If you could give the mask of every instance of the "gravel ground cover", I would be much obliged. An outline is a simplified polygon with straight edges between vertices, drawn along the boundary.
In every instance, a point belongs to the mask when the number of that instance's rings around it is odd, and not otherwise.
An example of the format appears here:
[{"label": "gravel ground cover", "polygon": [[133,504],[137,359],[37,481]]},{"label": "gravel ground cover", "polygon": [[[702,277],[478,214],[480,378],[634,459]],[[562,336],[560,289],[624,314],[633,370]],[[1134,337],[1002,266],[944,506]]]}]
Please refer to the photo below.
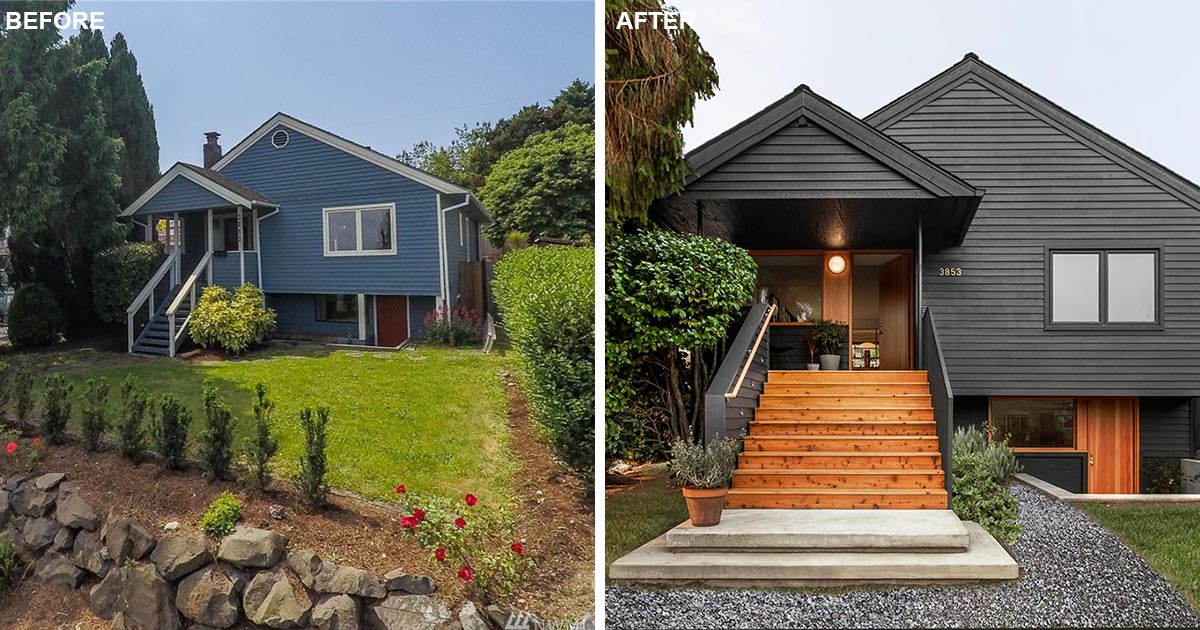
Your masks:
[{"label": "gravel ground cover", "polygon": [[1016,582],[994,585],[785,590],[607,587],[605,604],[608,628],[827,628],[850,627],[878,628],[901,627],[1200,627],[1200,617],[1184,596],[1122,542],[1079,511],[1023,484],[1015,483],[1008,489],[1018,500],[1023,531],[1012,549],[1023,570]]}]

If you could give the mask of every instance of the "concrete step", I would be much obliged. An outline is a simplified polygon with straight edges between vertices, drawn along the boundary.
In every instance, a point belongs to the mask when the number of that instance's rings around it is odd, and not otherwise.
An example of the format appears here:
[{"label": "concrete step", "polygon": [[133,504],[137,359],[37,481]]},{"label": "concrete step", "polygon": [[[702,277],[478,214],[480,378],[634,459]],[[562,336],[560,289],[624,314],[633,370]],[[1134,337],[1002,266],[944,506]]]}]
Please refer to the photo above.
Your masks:
[{"label": "concrete step", "polygon": [[772,394],[763,393],[759,398],[759,409],[782,408],[819,410],[840,409],[871,409],[875,410],[894,409],[917,409],[932,408],[931,396],[927,394],[902,394],[882,396],[838,394],[811,396]]},{"label": "concrete step", "polygon": [[914,383],[928,383],[928,377],[926,371],[893,371],[871,370],[849,371],[850,370],[830,371],[772,370],[768,372],[768,383],[847,383],[851,384],[874,383],[893,383],[897,382]]},{"label": "concrete step", "polygon": [[940,471],[918,470],[813,470],[793,469],[783,470],[741,469],[734,472],[733,487],[737,488],[850,489],[876,489],[881,488],[904,489],[919,489],[944,488],[944,473]]},{"label": "concrete step", "polygon": [[939,442],[936,435],[888,435],[884,436],[806,435],[747,436],[744,441],[744,450],[752,452],[771,452],[788,451],[821,452],[928,452],[938,451]]},{"label": "concrete step", "polygon": [[944,510],[948,507],[947,492],[942,488],[898,489],[893,488],[857,489],[836,488],[832,489],[814,488],[791,489],[785,488],[744,488],[736,487],[730,489],[726,502],[727,509],[759,509],[766,510],[781,509],[878,510],[882,509],[903,510],[935,509]]},{"label": "concrete step", "polygon": [[936,435],[936,423],[931,420],[885,420],[865,421],[787,420],[756,420],[749,423],[749,437],[784,435],[792,436],[849,435],[875,436],[898,435]]},{"label": "concrete step", "polygon": [[915,469],[934,470],[941,468],[940,454],[936,452],[821,452],[817,453],[797,451],[791,452],[744,452],[739,455],[739,468],[788,469],[905,469]]},{"label": "concrete step", "polygon": [[666,534],[610,564],[609,578],[617,582],[673,585],[692,584],[739,587],[785,587],[836,586],[856,584],[939,583],[960,583],[1017,579],[1020,567],[1000,544],[975,523],[966,522],[969,544],[967,551],[959,553],[893,552],[840,552],[834,551],[799,553],[785,551],[755,552],[677,552],[668,547]]},{"label": "concrete step", "polygon": [[755,412],[755,420],[813,420],[836,421],[861,421],[866,422],[882,420],[915,420],[934,421],[933,411],[931,407],[913,409],[861,408],[841,408],[837,409],[819,408],[815,409],[791,406],[776,406],[772,408],[759,407]]},{"label": "concrete step", "polygon": [[751,510],[729,509],[724,512],[720,523],[712,527],[693,527],[689,520],[666,533],[666,542],[669,549],[676,552],[751,552],[785,551],[802,552],[825,551],[900,551],[942,553],[960,553],[969,550],[969,533],[961,520],[951,510],[878,510],[859,512],[840,510]]}]

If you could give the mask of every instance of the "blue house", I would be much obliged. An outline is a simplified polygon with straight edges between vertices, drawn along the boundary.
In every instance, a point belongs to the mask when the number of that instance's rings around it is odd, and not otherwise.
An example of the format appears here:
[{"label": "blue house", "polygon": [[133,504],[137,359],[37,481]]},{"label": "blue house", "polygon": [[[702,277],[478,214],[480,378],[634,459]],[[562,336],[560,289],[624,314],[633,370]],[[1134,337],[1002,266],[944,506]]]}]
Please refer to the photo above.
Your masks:
[{"label": "blue house", "polygon": [[471,191],[280,112],[223,155],[216,132],[207,133],[203,167],[178,162],[123,212],[143,238],[165,243],[165,260],[128,309],[129,351],[173,356],[187,332],[189,317],[204,286],[219,285],[232,289],[246,282],[262,288],[269,306],[277,311],[279,332],[336,338],[349,343],[393,347],[421,334],[423,318],[433,310],[457,305],[459,263],[480,260],[480,227],[492,219]]}]

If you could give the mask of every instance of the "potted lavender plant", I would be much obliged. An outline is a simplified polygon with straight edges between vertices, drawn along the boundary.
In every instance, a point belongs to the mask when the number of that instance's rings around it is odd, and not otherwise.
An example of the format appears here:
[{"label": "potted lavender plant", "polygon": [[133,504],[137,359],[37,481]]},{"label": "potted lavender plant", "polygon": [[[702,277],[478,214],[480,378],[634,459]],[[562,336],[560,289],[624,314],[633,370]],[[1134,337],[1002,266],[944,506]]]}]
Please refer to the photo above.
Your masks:
[{"label": "potted lavender plant", "polygon": [[697,527],[716,526],[720,521],[726,498],[741,446],[741,439],[717,438],[707,445],[693,443],[687,440],[678,440],[673,444],[668,469],[675,484],[681,486],[692,524]]}]

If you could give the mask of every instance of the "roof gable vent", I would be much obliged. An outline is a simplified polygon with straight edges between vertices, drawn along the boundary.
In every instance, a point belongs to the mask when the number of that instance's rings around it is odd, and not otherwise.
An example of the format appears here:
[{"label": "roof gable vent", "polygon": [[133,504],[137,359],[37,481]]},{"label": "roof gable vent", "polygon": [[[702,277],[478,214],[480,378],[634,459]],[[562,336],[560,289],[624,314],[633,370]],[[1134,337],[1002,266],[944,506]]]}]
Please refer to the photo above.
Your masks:
[{"label": "roof gable vent", "polygon": [[280,129],[273,133],[271,139],[271,143],[275,148],[280,149],[284,148],[288,143],[290,138],[288,132],[282,129]]}]

